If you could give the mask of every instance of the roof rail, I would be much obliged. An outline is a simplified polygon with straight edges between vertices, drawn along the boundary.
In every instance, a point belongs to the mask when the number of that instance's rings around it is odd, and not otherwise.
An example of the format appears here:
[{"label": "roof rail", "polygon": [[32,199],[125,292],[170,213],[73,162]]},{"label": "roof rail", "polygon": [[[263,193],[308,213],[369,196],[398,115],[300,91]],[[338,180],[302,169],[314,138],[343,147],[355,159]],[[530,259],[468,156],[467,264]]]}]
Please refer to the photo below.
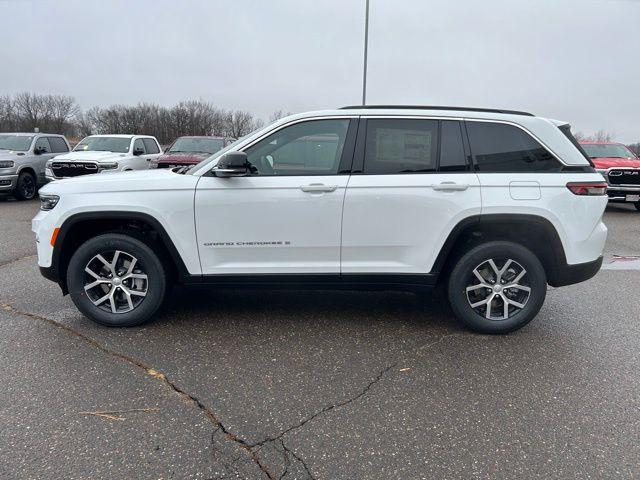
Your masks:
[{"label": "roof rail", "polygon": [[520,111],[512,110],[466,107],[444,106],[431,106],[409,105],[355,105],[342,107],[339,110],[358,109],[409,109],[432,110],[461,111],[468,111],[492,113],[511,114],[515,115],[534,116],[532,113]]}]

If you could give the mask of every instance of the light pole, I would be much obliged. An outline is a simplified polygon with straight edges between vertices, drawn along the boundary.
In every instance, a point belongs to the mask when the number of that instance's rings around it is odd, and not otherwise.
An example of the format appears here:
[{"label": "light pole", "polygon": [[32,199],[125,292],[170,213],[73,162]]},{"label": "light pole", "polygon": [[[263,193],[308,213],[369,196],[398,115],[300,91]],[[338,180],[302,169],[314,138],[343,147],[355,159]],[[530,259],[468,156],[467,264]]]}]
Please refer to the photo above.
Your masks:
[{"label": "light pole", "polygon": [[365,23],[364,49],[363,75],[362,105],[366,105],[366,92],[367,70],[367,65],[368,43],[368,38],[369,16],[369,0],[365,0],[366,4]]}]

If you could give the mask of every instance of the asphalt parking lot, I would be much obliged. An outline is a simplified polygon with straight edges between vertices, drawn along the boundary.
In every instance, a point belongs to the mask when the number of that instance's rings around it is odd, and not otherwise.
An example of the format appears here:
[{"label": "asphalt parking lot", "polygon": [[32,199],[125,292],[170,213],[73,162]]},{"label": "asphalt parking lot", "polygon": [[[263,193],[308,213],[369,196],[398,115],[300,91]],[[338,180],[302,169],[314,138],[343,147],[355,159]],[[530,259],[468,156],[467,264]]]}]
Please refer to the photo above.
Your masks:
[{"label": "asphalt parking lot", "polygon": [[604,270],[587,283],[550,290],[539,318],[520,331],[507,336],[481,336],[460,329],[437,297],[426,299],[412,294],[329,292],[223,292],[176,289],[164,312],[144,328],[109,329],[93,325],[78,313],[68,298],[38,274],[30,222],[39,204],[0,199],[0,361],[0,478],[312,478],[316,479],[463,478],[636,478],[640,476],[640,270],[632,255],[640,255],[640,214],[629,206],[609,206],[605,219],[610,230]]}]

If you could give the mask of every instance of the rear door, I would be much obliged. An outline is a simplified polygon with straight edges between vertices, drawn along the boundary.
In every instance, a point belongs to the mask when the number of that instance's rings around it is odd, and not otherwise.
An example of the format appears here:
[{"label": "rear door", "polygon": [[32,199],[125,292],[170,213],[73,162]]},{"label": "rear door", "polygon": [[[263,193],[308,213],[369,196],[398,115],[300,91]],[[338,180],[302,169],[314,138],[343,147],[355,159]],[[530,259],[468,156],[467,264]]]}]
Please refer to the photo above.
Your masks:
[{"label": "rear door", "polygon": [[433,263],[452,228],[465,217],[480,214],[481,198],[478,177],[471,169],[461,121],[410,117],[371,117],[360,122],[354,172],[349,181],[344,203],[341,257],[342,274],[371,273],[425,274],[431,271]]},{"label": "rear door", "polygon": [[46,180],[44,176],[44,173],[47,161],[51,159],[56,155],[53,150],[48,138],[46,137],[39,137],[36,141],[34,146],[34,150],[39,149],[41,153],[38,155],[34,155],[35,160],[34,165],[37,175],[37,179],[39,183],[44,183]]}]

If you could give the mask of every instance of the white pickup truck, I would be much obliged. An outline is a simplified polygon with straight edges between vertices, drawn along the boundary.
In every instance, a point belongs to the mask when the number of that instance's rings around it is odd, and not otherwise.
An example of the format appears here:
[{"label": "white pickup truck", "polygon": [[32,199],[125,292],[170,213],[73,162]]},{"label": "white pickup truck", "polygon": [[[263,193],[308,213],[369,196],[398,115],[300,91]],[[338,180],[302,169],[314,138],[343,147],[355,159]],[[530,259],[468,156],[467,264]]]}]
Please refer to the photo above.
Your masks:
[{"label": "white pickup truck", "polygon": [[140,135],[93,135],[85,138],[70,152],[53,158],[46,165],[45,175],[48,180],[54,180],[107,171],[113,172],[148,169],[151,161],[157,159],[162,153],[160,146],[155,137]]}]

